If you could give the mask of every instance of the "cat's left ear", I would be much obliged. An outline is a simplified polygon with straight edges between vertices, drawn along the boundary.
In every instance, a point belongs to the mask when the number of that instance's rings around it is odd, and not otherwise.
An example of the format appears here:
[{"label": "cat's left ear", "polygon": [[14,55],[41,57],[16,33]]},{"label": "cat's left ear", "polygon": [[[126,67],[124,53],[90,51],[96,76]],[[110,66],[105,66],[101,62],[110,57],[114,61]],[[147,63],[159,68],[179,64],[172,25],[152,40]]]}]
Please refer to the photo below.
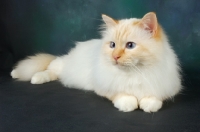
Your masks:
[{"label": "cat's left ear", "polygon": [[114,26],[118,24],[118,21],[106,15],[102,14],[102,18],[104,22],[105,22],[108,27],[110,27]]},{"label": "cat's left ear", "polygon": [[153,12],[149,12],[151,13],[148,13],[145,15],[144,16],[141,20],[140,25],[141,23],[142,28],[146,30],[152,34],[153,37],[156,33],[158,25],[156,14]]}]

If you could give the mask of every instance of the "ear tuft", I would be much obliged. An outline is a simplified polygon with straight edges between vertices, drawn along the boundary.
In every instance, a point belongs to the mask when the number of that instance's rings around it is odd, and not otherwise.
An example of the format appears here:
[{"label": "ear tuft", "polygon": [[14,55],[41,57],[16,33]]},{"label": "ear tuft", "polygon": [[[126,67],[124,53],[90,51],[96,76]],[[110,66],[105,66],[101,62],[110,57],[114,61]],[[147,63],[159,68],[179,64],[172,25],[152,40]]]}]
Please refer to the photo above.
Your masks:
[{"label": "ear tuft", "polygon": [[142,28],[143,28],[153,34],[151,35],[154,36],[157,30],[158,24],[156,14],[153,12],[149,12],[151,13],[148,13],[145,15],[144,16],[141,20],[141,24]]},{"label": "ear tuft", "polygon": [[105,22],[108,27],[111,27],[117,25],[118,21],[106,15],[102,14],[102,18],[104,22]]}]

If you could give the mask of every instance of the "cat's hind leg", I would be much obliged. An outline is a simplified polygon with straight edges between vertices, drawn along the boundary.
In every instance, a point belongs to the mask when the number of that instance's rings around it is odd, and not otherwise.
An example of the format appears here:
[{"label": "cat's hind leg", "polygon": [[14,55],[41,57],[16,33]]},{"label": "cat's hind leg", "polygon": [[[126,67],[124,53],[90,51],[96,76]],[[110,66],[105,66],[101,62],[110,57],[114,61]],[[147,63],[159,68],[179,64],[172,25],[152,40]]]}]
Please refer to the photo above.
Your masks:
[{"label": "cat's hind leg", "polygon": [[41,84],[52,81],[57,80],[59,75],[62,70],[63,66],[63,63],[61,57],[57,57],[56,59],[51,62],[47,69],[47,70],[35,73],[31,79],[31,83],[34,84]]},{"label": "cat's hind leg", "polygon": [[34,84],[41,84],[52,81],[57,80],[57,78],[58,78],[56,74],[50,70],[46,70],[44,71],[35,73],[31,79],[31,83]]}]

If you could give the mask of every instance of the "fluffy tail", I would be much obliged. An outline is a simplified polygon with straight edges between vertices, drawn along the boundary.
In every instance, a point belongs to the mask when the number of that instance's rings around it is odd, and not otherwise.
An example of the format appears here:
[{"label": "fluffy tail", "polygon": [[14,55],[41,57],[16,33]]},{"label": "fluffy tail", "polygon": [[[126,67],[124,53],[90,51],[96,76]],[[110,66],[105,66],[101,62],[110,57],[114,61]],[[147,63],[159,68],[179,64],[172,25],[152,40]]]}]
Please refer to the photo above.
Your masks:
[{"label": "fluffy tail", "polygon": [[52,61],[55,59],[56,59],[56,57],[52,55],[48,54],[38,54],[34,56],[30,56],[25,59],[21,61],[16,65],[14,69],[11,73],[12,78],[16,78],[22,81],[27,81],[31,80],[32,77],[35,73],[46,70],[48,66],[51,62]]}]

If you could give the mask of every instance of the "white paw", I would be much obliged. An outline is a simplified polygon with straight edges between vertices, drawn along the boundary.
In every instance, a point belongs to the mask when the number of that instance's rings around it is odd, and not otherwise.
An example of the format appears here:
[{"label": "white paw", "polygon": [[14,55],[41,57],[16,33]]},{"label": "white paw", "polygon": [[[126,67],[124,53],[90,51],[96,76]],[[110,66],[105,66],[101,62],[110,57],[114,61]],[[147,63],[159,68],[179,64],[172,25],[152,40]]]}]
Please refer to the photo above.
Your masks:
[{"label": "white paw", "polygon": [[142,99],[141,100],[139,103],[140,109],[142,109],[146,112],[150,112],[148,113],[153,112],[157,112],[162,106],[162,101],[159,100],[155,97],[146,97]]},{"label": "white paw", "polygon": [[31,83],[34,84],[42,84],[50,81],[51,80],[48,74],[44,72],[39,72],[35,74],[34,75],[31,79]]},{"label": "white paw", "polygon": [[125,112],[129,112],[134,110],[138,108],[138,104],[137,99],[133,96],[129,96],[125,95],[123,96],[117,97],[117,98],[113,100],[114,106],[120,110],[121,111]]},{"label": "white paw", "polygon": [[12,78],[19,78],[16,70],[12,70],[11,74]]}]

